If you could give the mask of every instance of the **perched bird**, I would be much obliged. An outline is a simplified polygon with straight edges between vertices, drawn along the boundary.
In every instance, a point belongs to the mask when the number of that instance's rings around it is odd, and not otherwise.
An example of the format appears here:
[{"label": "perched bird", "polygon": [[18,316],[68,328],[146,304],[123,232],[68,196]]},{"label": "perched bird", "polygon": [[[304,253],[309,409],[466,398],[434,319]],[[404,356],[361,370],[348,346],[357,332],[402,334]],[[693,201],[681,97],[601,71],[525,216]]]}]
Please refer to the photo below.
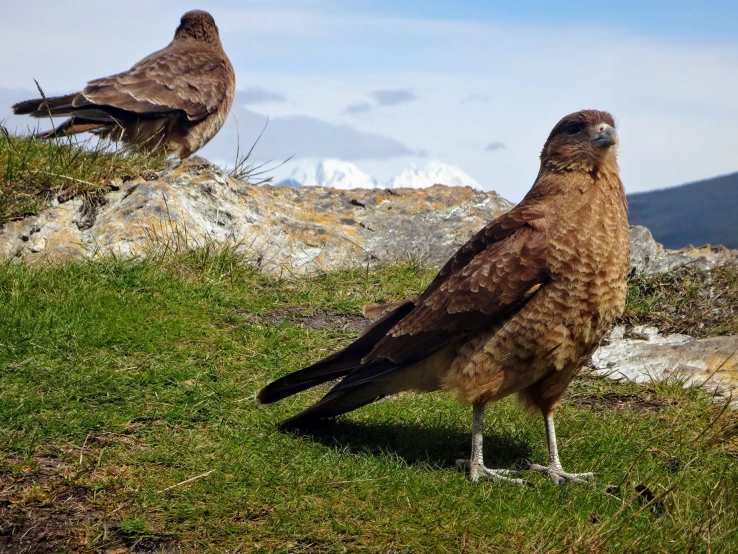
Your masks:
[{"label": "perched bird", "polygon": [[286,427],[302,427],[352,410],[402,390],[453,391],[462,402],[473,405],[471,460],[464,461],[474,482],[481,476],[521,483],[509,470],[485,468],[482,455],[484,405],[516,392],[525,405],[539,409],[544,416],[550,457],[548,466],[530,464],[528,468],[546,473],[553,482],[576,481],[595,475],[566,473],[559,460],[553,416],[558,399],[624,308],[629,257],[629,237],[625,197],[616,159],[617,134],[611,114],[587,109],[564,117],[553,129],[542,151],[540,170],[534,184],[521,203],[483,228],[455,253],[420,296],[396,306],[380,306],[369,313],[391,309],[344,349],[306,368],[276,380],[261,390],[257,398],[263,403],[271,403],[321,383],[343,377],[321,400],[282,424]]},{"label": "perched bird", "polygon": [[81,92],[61,96],[28,100],[16,104],[12,107],[15,114],[26,114],[36,118],[59,116],[71,116],[54,129],[38,135],[45,139],[84,132],[91,132],[103,138],[140,146],[148,150],[186,158],[204,146],[221,128],[231,108],[235,91],[235,73],[220,41],[218,29],[212,16],[204,11],[196,10],[184,13],[171,44],[138,62],[128,71],[89,82]]}]

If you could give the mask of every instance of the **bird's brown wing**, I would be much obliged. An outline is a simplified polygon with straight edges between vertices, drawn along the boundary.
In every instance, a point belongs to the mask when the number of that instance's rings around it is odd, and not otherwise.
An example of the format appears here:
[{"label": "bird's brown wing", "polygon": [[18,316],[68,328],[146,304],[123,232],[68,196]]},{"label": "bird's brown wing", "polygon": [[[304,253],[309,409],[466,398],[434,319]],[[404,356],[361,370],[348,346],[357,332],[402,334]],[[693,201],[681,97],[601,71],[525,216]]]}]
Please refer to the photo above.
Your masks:
[{"label": "bird's brown wing", "polygon": [[547,280],[547,259],[548,235],[544,217],[540,210],[520,209],[504,214],[479,232],[448,262],[416,302],[416,308],[395,325],[364,359],[364,364],[384,359],[399,364],[406,364],[419,359],[459,338],[492,327],[503,317],[527,301]]},{"label": "bird's brown wing", "polygon": [[507,238],[527,226],[539,232],[534,240],[541,241],[546,233],[544,213],[539,207],[519,206],[496,218],[478,232],[449,259],[420,297],[421,301],[433,293],[455,273],[461,270],[471,262],[474,258],[499,242]]},{"label": "bird's brown wing", "polygon": [[[450,349],[465,338],[492,328],[505,317],[524,304],[548,279],[547,261],[548,231],[541,211],[520,208],[502,216],[480,231],[450,260],[426,290],[415,302],[409,301],[383,317],[374,329],[382,334],[366,334],[340,352],[325,360],[297,373],[307,386],[297,388],[294,383],[290,383],[296,392],[312,386],[316,366],[325,375],[326,366],[340,368],[345,377],[318,402],[283,423],[285,427],[297,426],[345,413],[390,394],[409,388],[432,390],[438,364],[434,360],[437,355],[446,360]],[[266,387],[259,397],[273,388],[281,389],[281,383],[291,379],[287,376]],[[292,394],[291,390],[279,395],[277,399]],[[355,348],[361,342],[362,349]]]},{"label": "bird's brown wing", "polygon": [[[540,231],[544,231],[543,224],[543,212],[536,208],[524,207],[502,215],[482,229],[455,253],[439,272],[421,296],[409,300],[417,304],[434,293],[440,287],[456,272],[462,269],[481,253],[485,251],[492,245],[508,237],[523,226],[528,225]],[[363,311],[364,316],[370,318],[376,317],[407,302],[406,301],[364,306]],[[535,240],[543,239],[539,234]]]},{"label": "bird's brown wing", "polygon": [[[227,60],[224,54],[218,50],[194,45],[188,41],[175,41],[167,47],[143,59],[126,72],[91,81],[73,101],[75,111],[83,110],[85,119],[93,119],[95,114],[89,108],[93,105],[108,106],[145,116],[152,116],[177,111],[185,112],[189,120],[196,121],[217,110],[227,97],[229,85],[232,81]],[[105,112],[101,111],[99,117],[109,117]]]}]

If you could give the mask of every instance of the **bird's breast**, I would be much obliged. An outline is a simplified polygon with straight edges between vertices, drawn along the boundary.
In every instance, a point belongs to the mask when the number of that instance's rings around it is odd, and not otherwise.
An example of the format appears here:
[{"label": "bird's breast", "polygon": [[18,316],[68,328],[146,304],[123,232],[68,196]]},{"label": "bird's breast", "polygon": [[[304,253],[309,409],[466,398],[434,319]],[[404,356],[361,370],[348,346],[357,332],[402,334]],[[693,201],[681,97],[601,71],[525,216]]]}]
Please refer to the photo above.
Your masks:
[{"label": "bird's breast", "polygon": [[627,219],[621,185],[616,181],[609,193],[591,184],[586,194],[580,194],[567,205],[557,206],[547,223],[549,238],[547,258],[548,279],[521,307],[489,332],[472,338],[460,348],[458,357],[444,378],[444,388],[455,391],[465,402],[490,401],[518,391],[558,373],[568,383],[584,359],[588,357],[623,310],[626,296],[626,280],[629,264],[629,243]]},{"label": "bird's breast", "polygon": [[623,310],[627,291],[626,278],[629,267],[629,237],[627,221],[624,209],[614,206],[603,214],[588,214],[575,219],[566,231],[552,239],[549,267],[552,280],[549,290],[552,305],[558,309],[550,315],[555,322],[566,325],[575,335],[574,340],[586,347],[597,342]]}]

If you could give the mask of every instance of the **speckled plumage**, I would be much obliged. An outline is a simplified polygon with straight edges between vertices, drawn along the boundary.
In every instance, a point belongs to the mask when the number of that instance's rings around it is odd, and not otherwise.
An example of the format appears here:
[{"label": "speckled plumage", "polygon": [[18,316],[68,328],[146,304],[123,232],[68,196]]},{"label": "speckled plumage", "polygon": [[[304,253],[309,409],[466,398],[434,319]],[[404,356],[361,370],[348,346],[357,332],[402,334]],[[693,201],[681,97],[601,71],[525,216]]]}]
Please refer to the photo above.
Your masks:
[{"label": "speckled plumage", "polygon": [[108,139],[142,147],[148,150],[186,158],[204,146],[221,128],[230,110],[235,92],[235,73],[220,41],[217,27],[210,13],[197,10],[184,13],[171,44],[138,62],[128,71],[88,82],[83,91],[63,96],[23,101],[13,106],[14,113],[40,118],[51,116],[72,116],[56,128],[39,136],[47,138],[83,132],[91,132]]},{"label": "speckled plumage", "polygon": [[548,412],[564,391],[583,362],[588,358],[624,307],[629,253],[628,228],[622,186],[613,160],[594,173],[548,174],[536,184],[565,179],[569,194],[546,194],[541,219],[533,221],[546,236],[545,245],[546,277],[540,280],[540,287],[513,317],[506,318],[491,331],[479,334],[463,344],[449,371],[443,378],[443,388],[454,391],[467,403],[488,402],[518,392],[526,402]]},{"label": "speckled plumage", "polygon": [[608,113],[588,110],[565,116],[553,130],[541,154],[541,168],[534,185],[520,204],[482,229],[452,257],[419,298],[404,302],[372,325],[356,341],[334,355],[266,386],[259,394],[261,402],[273,402],[327,380],[346,375],[323,399],[285,423],[300,425],[341,414],[401,390],[448,390],[476,408],[516,392],[527,404],[539,408],[545,417],[551,417],[556,403],[584,361],[590,355],[624,308],[629,257],[629,239],[625,197],[616,160],[614,121]]}]

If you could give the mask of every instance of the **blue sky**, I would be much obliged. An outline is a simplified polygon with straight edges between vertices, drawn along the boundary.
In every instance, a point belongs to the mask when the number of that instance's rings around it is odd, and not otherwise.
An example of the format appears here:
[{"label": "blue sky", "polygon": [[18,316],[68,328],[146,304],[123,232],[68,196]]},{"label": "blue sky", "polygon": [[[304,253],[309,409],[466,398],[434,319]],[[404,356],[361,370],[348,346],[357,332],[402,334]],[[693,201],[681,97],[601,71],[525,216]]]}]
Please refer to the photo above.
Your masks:
[{"label": "blue sky", "polygon": [[456,19],[476,20],[480,19],[517,24],[573,25],[578,24],[593,24],[613,26],[636,33],[677,37],[681,39],[694,39],[735,41],[738,18],[738,3],[731,1],[640,0],[598,1],[513,1],[499,2],[488,0],[465,0],[456,2],[444,0],[365,0],[360,2],[349,2],[345,3],[370,12],[381,12],[412,17],[421,14],[425,17],[441,20]]},{"label": "blue sky", "polygon": [[738,170],[738,32],[738,2],[516,2],[381,0],[262,0],[182,2],[133,0],[106,4],[102,13],[99,0],[33,0],[4,6],[0,32],[0,116],[10,127],[26,126],[30,120],[9,117],[9,104],[33,94],[35,77],[49,94],[79,90],[87,80],[122,71],[150,52],[167,45],[183,11],[197,7],[212,12],[220,28],[222,40],[236,70],[239,90],[231,119],[202,154],[224,164],[234,159],[238,139],[242,149],[255,139],[268,116],[270,122],[255,154],[260,161],[295,159],[274,172],[277,179],[286,176],[297,163],[329,157],[346,159],[383,182],[411,163],[422,165],[433,158],[460,166],[484,186],[518,201],[531,185],[538,168],[538,154],[549,131],[564,114],[593,107],[613,112],[621,135],[620,160],[626,189],[636,191],[664,187]]}]

